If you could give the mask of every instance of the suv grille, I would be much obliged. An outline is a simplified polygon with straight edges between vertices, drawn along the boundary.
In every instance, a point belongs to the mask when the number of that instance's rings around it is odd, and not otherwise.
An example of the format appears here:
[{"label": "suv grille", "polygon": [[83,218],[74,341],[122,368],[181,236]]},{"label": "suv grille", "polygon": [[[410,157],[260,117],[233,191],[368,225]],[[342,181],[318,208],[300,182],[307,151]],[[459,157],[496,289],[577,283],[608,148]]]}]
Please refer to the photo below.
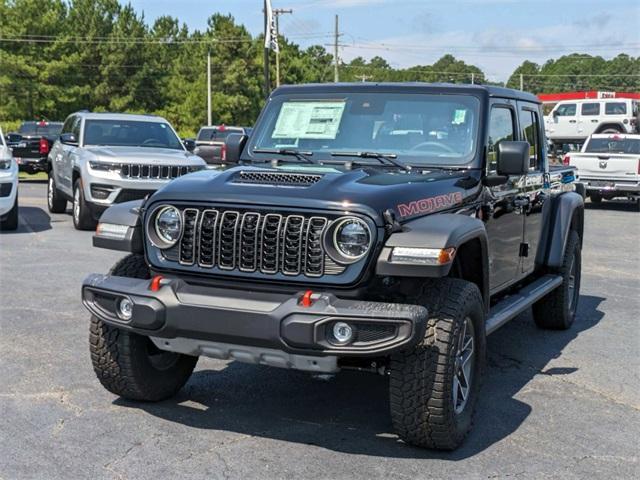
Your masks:
[{"label": "suv grille", "polygon": [[308,187],[318,182],[322,177],[322,175],[314,174],[299,174],[293,173],[271,172],[242,171],[234,177],[234,183],[261,184],[301,187]]},{"label": "suv grille", "polygon": [[322,216],[310,216],[299,214],[262,213],[251,211],[186,208],[181,210],[184,222],[183,234],[178,246],[163,252],[164,257],[172,261],[178,261],[181,265],[208,268],[216,268],[227,271],[258,272],[265,274],[281,274],[291,276],[319,277],[325,275],[338,275],[345,271],[345,267],[334,262],[326,255],[322,241],[323,234],[329,223],[329,218]]},{"label": "suv grille", "polygon": [[120,169],[121,176],[124,178],[157,179],[173,179],[185,174],[200,170],[200,166],[178,166],[160,165],[138,164],[121,164]]}]

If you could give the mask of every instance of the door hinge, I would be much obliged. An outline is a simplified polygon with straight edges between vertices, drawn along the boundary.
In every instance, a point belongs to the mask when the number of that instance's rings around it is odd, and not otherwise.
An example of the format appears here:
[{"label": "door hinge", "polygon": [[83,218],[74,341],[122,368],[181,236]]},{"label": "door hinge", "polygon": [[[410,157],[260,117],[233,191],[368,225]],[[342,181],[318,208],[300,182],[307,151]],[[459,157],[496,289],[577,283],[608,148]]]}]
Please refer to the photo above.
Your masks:
[{"label": "door hinge", "polygon": [[522,257],[528,257],[529,253],[529,244],[527,243],[521,243],[519,249],[519,256]]}]

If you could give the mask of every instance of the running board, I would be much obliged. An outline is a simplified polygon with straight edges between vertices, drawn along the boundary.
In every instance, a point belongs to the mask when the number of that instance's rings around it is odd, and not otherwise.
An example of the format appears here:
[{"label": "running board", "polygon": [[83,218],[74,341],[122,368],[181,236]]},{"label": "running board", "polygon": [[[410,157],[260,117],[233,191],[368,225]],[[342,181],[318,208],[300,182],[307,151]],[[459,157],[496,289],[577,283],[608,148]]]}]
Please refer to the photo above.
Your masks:
[{"label": "running board", "polygon": [[509,321],[525,310],[531,305],[562,284],[562,277],[558,275],[553,275],[549,274],[543,276],[520,290],[519,292],[504,299],[493,307],[486,322],[486,334],[488,335],[492,333]]}]

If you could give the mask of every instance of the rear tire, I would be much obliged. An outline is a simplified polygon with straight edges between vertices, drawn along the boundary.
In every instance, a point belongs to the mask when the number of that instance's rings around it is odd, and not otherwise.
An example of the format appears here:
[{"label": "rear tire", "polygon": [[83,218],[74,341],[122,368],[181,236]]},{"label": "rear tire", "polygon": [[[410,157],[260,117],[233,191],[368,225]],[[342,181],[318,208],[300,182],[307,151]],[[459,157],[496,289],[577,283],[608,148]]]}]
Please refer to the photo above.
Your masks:
[{"label": "rear tire", "polygon": [[5,219],[0,222],[0,231],[14,231],[18,228],[19,218],[18,195],[16,193],[14,204],[10,211],[6,215]]},{"label": "rear tire", "polygon": [[475,284],[459,279],[446,278],[436,281],[427,281],[419,298],[414,300],[430,309],[425,338],[410,350],[393,354],[391,358],[390,377],[390,405],[392,422],[399,437],[407,443],[421,447],[446,450],[453,450],[460,445],[470,429],[484,370],[486,345],[483,301],[480,292]]},{"label": "rear tire", "polygon": [[74,227],[79,230],[92,230],[96,228],[97,223],[92,216],[91,212],[87,203],[86,203],[82,186],[82,182],[79,177],[74,184],[73,197],[72,212]]},{"label": "rear tire", "polygon": [[540,328],[546,329],[563,330],[569,329],[574,322],[578,305],[581,276],[581,256],[580,237],[576,231],[571,230],[566,244],[562,267],[555,269],[551,272],[563,276],[563,283],[558,287],[533,305],[533,314],[536,325]]},{"label": "rear tire", "polygon": [[623,133],[622,129],[613,127],[609,127],[600,132],[600,133],[605,134],[610,134]]},{"label": "rear tire", "polygon": [[[141,401],[158,401],[172,397],[184,386],[195,368],[198,358],[190,356],[159,350],[148,337],[116,328],[92,316],[90,328],[90,350],[94,371],[102,385],[109,391],[124,398]],[[142,255],[129,255],[116,263],[109,274],[114,275],[145,279],[150,277],[150,273]]]},{"label": "rear tire", "polygon": [[600,194],[596,193],[590,193],[589,196],[591,203],[598,204],[602,203],[603,198]]},{"label": "rear tire", "polygon": [[48,178],[47,203],[48,209],[50,213],[63,213],[66,211],[67,201],[64,197],[62,197],[56,185],[53,172],[52,170],[49,170]]}]

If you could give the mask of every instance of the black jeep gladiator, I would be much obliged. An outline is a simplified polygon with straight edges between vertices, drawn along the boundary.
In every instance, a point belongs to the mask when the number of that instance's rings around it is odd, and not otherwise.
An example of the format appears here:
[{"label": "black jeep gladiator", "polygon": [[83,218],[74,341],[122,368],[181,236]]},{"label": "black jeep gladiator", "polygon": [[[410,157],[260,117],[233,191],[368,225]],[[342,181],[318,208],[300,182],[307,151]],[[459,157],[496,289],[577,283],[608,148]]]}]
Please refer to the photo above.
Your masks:
[{"label": "black jeep gladiator", "polygon": [[238,164],[222,171],[203,171],[178,178],[145,200],[114,205],[103,214],[94,237],[94,246],[130,252],[105,275],[92,274],[82,283],[83,302],[91,313],[90,346],[94,369],[104,388],[128,399],[154,402],[174,395],[188,380],[200,355],[323,373],[354,369],[388,375],[391,416],[397,435],[407,443],[437,449],[456,449],[470,428],[485,364],[486,336],[531,306],[539,328],[568,329],[574,321],[579,296],[583,226],[583,198],[574,191],[572,167],[550,170],[547,160],[541,106],[535,95],[494,87],[439,84],[326,84],[280,87],[271,94],[251,136],[233,135],[227,140],[227,162]]}]

